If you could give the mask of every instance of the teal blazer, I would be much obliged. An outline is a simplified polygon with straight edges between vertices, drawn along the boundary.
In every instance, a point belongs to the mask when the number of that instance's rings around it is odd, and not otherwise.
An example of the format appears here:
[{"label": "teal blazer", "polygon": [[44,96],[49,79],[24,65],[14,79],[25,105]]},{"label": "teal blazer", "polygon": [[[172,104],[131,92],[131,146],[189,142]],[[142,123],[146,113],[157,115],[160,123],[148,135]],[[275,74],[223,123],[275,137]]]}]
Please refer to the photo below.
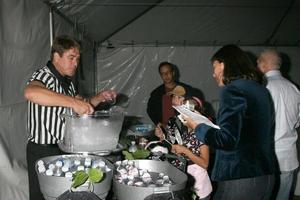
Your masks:
[{"label": "teal blazer", "polygon": [[195,132],[197,138],[204,143],[215,149],[216,153],[215,161],[211,176],[212,180],[219,181],[230,180],[244,178],[256,177],[270,174],[274,174],[275,170],[278,170],[278,163],[276,159],[274,148],[274,139],[275,117],[274,109],[271,97],[267,89],[255,81],[242,79],[238,79],[230,83],[223,87],[220,93],[220,99],[217,123],[221,129],[216,129],[204,124],[200,124],[196,127]]}]

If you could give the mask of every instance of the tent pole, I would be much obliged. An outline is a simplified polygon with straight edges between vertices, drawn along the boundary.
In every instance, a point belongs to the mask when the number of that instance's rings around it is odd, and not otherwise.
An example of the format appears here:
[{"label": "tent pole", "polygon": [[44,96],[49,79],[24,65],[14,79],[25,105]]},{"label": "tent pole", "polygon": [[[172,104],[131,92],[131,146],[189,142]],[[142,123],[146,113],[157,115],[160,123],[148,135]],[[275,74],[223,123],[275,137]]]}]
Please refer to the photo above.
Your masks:
[{"label": "tent pole", "polygon": [[49,15],[49,19],[50,33],[49,31],[50,37],[50,49],[53,43],[53,14],[51,6],[50,8]]},{"label": "tent pole", "polygon": [[[51,37],[53,41],[53,13],[55,13],[63,19],[72,26],[76,28],[76,32],[80,33],[78,32],[82,29],[77,25],[79,24],[76,24],[64,14],[58,10],[57,6],[55,2],[50,2],[52,1],[45,0],[44,3],[50,7],[50,14],[49,12],[50,18],[50,34],[50,39],[51,41]],[[87,41],[91,44],[93,43],[93,40],[91,38],[90,39],[86,33],[83,37]],[[51,43],[52,45],[52,43],[50,40]]]}]

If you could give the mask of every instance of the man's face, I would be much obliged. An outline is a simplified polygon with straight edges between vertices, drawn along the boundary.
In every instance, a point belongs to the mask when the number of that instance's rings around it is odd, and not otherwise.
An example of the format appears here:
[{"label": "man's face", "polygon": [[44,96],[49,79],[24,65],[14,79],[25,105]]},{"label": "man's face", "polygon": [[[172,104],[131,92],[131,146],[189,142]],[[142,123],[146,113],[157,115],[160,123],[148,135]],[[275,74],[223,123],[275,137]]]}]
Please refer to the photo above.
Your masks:
[{"label": "man's face", "polygon": [[65,51],[61,57],[58,53],[54,53],[54,58],[53,63],[62,76],[68,76],[72,77],[75,73],[79,62],[80,54],[78,49],[76,48],[72,48],[70,49]]},{"label": "man's face", "polygon": [[164,84],[168,84],[174,82],[174,72],[172,70],[170,66],[166,65],[165,65],[161,67],[160,70],[160,74],[162,79],[164,83]]},{"label": "man's face", "polygon": [[257,61],[257,65],[259,69],[262,73],[266,73],[266,60],[264,54],[262,54],[258,57]]}]

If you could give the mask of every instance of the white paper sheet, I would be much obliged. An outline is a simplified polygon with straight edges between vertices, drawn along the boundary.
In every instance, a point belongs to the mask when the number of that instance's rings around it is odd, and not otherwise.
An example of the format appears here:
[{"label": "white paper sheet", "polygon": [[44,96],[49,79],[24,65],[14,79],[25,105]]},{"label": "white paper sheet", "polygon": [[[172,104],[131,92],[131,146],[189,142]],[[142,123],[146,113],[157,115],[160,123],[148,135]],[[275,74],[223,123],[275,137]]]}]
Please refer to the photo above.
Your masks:
[{"label": "white paper sheet", "polygon": [[[219,129],[220,129],[220,127],[211,122],[209,119],[202,115],[198,113],[192,111],[188,109],[187,109],[185,105],[180,105],[182,106],[173,106],[181,115],[189,117],[194,120],[197,124],[204,123],[214,128]],[[182,120],[182,117],[179,116],[179,119]]]}]

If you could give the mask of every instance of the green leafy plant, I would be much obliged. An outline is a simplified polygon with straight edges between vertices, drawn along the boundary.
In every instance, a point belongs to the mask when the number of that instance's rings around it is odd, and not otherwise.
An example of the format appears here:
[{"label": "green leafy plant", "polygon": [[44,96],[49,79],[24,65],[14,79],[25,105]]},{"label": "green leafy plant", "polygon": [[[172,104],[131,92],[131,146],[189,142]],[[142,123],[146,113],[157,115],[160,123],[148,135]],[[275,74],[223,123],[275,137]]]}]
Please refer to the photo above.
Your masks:
[{"label": "green leafy plant", "polygon": [[99,169],[89,169],[88,172],[82,171],[77,171],[73,174],[72,181],[72,187],[75,188],[76,188],[84,184],[88,179],[89,181],[89,187],[90,189],[90,184],[92,184],[100,182],[103,178],[103,172]]},{"label": "green leafy plant", "polygon": [[132,153],[129,152],[125,150],[123,151],[122,152],[122,153],[125,157],[125,159],[130,160],[134,160],[134,158],[132,154]]},{"label": "green leafy plant", "polygon": [[138,150],[132,153],[127,151],[122,151],[122,153],[125,157],[125,159],[130,160],[140,159],[144,159],[148,157],[150,155],[150,151],[143,149],[138,149]]}]

